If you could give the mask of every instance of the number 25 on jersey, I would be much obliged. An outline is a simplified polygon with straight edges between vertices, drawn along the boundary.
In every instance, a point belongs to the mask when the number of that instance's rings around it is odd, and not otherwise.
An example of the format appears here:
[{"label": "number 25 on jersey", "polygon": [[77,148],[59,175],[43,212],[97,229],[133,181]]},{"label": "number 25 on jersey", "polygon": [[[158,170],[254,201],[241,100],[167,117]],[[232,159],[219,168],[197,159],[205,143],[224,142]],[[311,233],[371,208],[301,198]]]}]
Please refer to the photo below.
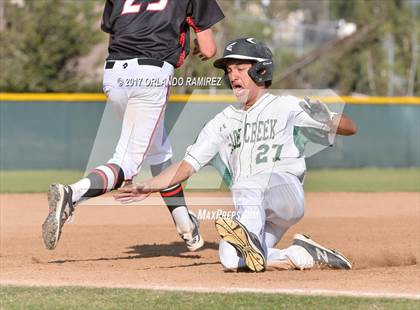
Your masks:
[{"label": "number 25 on jersey", "polygon": [[[125,0],[124,6],[121,15],[128,14],[139,13],[142,5],[142,3],[137,4],[133,4],[139,0]],[[169,0],[161,0],[152,3],[148,3],[146,11],[160,11],[164,10]]]}]

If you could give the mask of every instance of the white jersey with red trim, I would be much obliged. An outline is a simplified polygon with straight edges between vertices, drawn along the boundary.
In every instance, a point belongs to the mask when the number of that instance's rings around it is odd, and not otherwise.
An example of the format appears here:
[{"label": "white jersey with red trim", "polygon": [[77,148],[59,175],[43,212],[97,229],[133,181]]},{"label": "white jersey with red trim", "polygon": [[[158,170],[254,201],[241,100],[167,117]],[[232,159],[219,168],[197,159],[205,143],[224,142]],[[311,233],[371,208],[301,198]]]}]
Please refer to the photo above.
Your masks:
[{"label": "white jersey with red trim", "polygon": [[328,126],[312,119],[299,105],[300,98],[292,96],[275,96],[266,92],[248,111],[229,106],[207,123],[200,133],[195,143],[188,148],[184,160],[191,164],[196,171],[206,165],[218,154],[233,178],[233,183],[248,177],[263,173],[287,172],[296,176],[303,182],[303,178],[306,171],[303,149],[308,140],[302,132],[318,131],[325,140],[325,145],[331,144],[333,137]]}]

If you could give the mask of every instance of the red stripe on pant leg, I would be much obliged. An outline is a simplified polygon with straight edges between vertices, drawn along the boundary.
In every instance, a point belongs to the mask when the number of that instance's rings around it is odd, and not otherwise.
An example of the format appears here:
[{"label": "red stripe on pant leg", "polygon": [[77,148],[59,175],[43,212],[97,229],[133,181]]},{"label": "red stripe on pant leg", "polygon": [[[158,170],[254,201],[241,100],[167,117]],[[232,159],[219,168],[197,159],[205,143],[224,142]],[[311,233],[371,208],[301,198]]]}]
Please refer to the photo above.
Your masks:
[{"label": "red stripe on pant leg", "polygon": [[[147,154],[149,149],[156,130],[161,119],[162,113],[165,111],[169,96],[169,87],[167,87],[167,91],[165,103],[161,110],[158,118],[151,135],[149,139],[148,145],[139,164],[137,168],[137,172],[139,169],[139,168],[142,164],[146,155]],[[136,175],[132,177],[134,178]]]},{"label": "red stripe on pant leg", "polygon": [[99,174],[102,179],[104,183],[104,187],[103,194],[107,192],[108,182],[106,175],[104,172],[98,169],[93,169],[92,172],[94,172],[98,174]]},{"label": "red stripe on pant leg", "polygon": [[172,196],[177,194],[182,190],[182,186],[180,184],[180,186],[173,190],[169,192],[161,192],[161,196],[163,197],[167,197]]}]

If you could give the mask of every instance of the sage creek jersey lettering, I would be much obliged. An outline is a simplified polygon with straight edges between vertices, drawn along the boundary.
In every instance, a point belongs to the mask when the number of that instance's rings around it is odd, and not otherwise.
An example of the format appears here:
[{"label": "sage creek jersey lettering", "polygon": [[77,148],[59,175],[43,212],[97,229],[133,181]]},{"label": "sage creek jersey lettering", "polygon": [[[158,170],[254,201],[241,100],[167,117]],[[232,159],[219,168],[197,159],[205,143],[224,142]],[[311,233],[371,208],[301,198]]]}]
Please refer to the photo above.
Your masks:
[{"label": "sage creek jersey lettering", "polygon": [[177,67],[181,66],[189,51],[189,32],[190,26],[196,32],[204,31],[225,17],[215,0],[158,0],[154,1],[128,0],[107,0],[104,7],[101,29],[111,35],[108,60],[123,60],[135,58],[150,58],[168,62]]},{"label": "sage creek jersey lettering", "polygon": [[246,111],[229,106],[207,123],[200,133],[195,143],[188,147],[184,160],[191,164],[196,172],[208,163],[218,154],[231,175],[234,183],[239,180],[263,173],[287,172],[293,174],[303,182],[303,178],[306,171],[306,167],[303,152],[304,145],[309,140],[304,140],[301,135],[301,130],[313,130],[317,132],[319,137],[323,137],[324,146],[332,143],[333,135],[329,133],[330,128],[326,125],[313,120],[299,105],[300,98],[292,96],[277,96],[267,93],[260,98],[251,108]]}]

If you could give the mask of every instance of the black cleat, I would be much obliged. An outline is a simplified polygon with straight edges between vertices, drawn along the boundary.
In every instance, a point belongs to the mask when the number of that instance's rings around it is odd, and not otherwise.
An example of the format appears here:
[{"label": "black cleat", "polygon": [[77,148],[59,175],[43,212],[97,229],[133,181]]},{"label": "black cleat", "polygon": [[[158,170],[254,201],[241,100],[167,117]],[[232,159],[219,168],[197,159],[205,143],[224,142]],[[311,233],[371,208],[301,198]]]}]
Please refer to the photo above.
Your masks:
[{"label": "black cleat", "polygon": [[49,188],[48,195],[49,213],[42,226],[42,234],[44,242],[46,248],[51,250],[56,247],[60,237],[62,228],[66,220],[70,218],[74,210],[72,199],[72,190],[70,186],[59,184],[52,184]]},{"label": "black cleat", "polygon": [[333,269],[352,269],[352,265],[350,261],[342,254],[335,250],[326,248],[320,245],[314,241],[309,237],[302,234],[295,234],[292,244],[300,246],[306,249],[308,253],[312,256],[316,264],[322,266],[326,266]]}]

